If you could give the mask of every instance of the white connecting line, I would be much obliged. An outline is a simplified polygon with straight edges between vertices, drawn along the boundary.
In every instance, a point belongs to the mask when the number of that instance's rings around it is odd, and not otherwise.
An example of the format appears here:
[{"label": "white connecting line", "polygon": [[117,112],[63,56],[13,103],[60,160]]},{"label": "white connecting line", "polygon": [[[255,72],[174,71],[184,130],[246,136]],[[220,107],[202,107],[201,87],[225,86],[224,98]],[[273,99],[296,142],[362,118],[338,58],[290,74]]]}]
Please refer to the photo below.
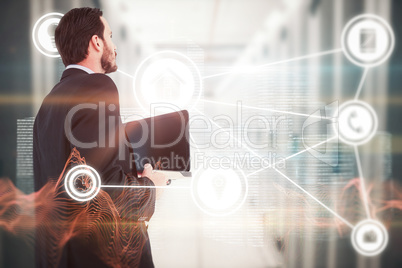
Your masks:
[{"label": "white connecting line", "polygon": [[296,153],[285,158],[266,167],[260,169],[251,173],[247,174],[246,177],[248,177],[265,170],[273,167],[277,164],[281,163],[294,157],[298,155],[308,151],[324,144],[333,140],[337,138],[339,136],[335,136],[333,137],[328,139],[324,141],[314,145],[308,148]]},{"label": "white connecting line", "polygon": [[[343,51],[341,50],[343,49],[339,48],[322,52],[315,53],[303,56],[296,57],[291,59],[283,60],[266,64],[260,65],[253,67],[253,70],[270,66],[280,64],[296,61],[297,61],[310,58],[318,57],[331,54],[337,53]],[[210,78],[222,76],[235,73],[241,73],[245,71],[243,70],[232,70],[234,71],[230,71],[213,75],[205,76],[204,75],[203,79],[208,79]],[[135,77],[131,75],[126,72],[122,71],[119,68],[117,71],[133,79]]]},{"label": "white connecting line", "polygon": [[367,193],[364,179],[362,170],[360,158],[359,155],[358,148],[355,144],[354,149],[355,155],[358,168],[359,176],[360,177],[361,193],[363,200],[366,213],[368,218],[371,219],[371,215],[369,209]]},{"label": "white connecting line", "polygon": [[200,152],[200,150],[197,145],[194,138],[193,137],[191,133],[189,133],[190,139],[190,141],[192,141],[194,145],[195,149],[196,147],[197,152]]},{"label": "white connecting line", "polygon": [[[267,161],[264,158],[250,148],[246,145],[245,144],[245,148],[257,157],[264,162]],[[216,126],[221,129],[222,127],[220,126],[215,122],[208,118],[210,122]],[[205,116],[206,118],[207,116],[196,108],[194,107],[193,109],[200,114]],[[240,141],[230,133],[231,138],[238,143]]]},{"label": "white connecting line", "polygon": [[293,184],[303,192],[306,194],[318,203],[325,208],[335,216],[338,218],[351,228],[353,229],[354,227],[354,225],[349,222],[323,203],[300,186],[284,174],[274,167],[273,169],[276,171],[290,182]]},{"label": "white connecting line", "polygon": [[117,72],[119,72],[133,79],[134,79],[134,76],[131,75],[125,72],[118,69],[117,68]]},{"label": "white connecting line", "polygon": [[181,186],[143,186],[125,185],[102,185],[99,187],[104,188],[140,188],[146,188],[163,189],[188,189],[191,187]]},{"label": "white connecting line", "polygon": [[[260,65],[253,68],[256,69],[274,65],[279,64],[295,61],[311,58],[332,54],[343,51],[339,48],[331,50],[307,55],[293,58],[291,59],[274,62]],[[312,115],[310,114],[306,114],[287,111],[282,111],[274,109],[254,107],[245,105],[242,105],[242,107],[257,110],[274,112],[299,116],[316,118],[324,120],[333,120],[336,118],[331,118]],[[203,77],[203,79],[206,79],[233,73],[238,73],[242,71],[230,71],[228,72],[222,73]],[[204,100],[200,100],[204,102],[217,104],[229,106],[238,106],[233,104],[215,101]],[[117,71],[133,79],[135,77],[119,69]],[[367,67],[363,75],[363,81],[367,73]]]},{"label": "white connecting line", "polygon": [[[305,117],[318,118],[324,120],[330,120],[332,121],[337,119],[334,117],[325,117],[317,116],[309,114],[298,113],[294,112],[286,111],[282,111],[274,109],[266,108],[255,107],[246,105],[241,105],[242,108],[252,109],[257,110],[273,112],[293,115]],[[237,104],[227,103],[223,102],[201,99],[199,100],[208,103],[223,105],[237,107]]]},{"label": "white connecting line", "polygon": [[[252,69],[254,70],[260,68],[262,68],[274,65],[286,63],[311,58],[327,55],[332,54],[339,52],[343,50],[340,48],[336,49],[335,49],[327,51],[311,54],[290,59],[274,62],[256,66]],[[234,71],[230,71],[217,74],[214,75],[204,76],[203,79],[207,79],[226,75],[236,73],[241,73],[245,71],[239,70],[232,70]]]},{"label": "white connecting line", "polygon": [[[347,225],[351,228],[355,227],[348,221],[342,217],[334,211],[319,200],[295,182],[281,172],[277,169],[276,169],[275,165],[292,158],[298,155],[308,151],[319,146],[338,138],[338,136],[335,136],[331,138],[326,140],[306,149],[287,157],[275,163],[268,166],[246,175],[246,178],[257,173],[267,169],[272,168],[279,173],[298,188],[326,209],[335,216],[337,217]],[[247,149],[258,157],[262,159],[259,155],[249,148],[247,148]],[[196,109],[195,110],[197,111],[201,114],[204,114],[203,113]],[[215,123],[216,122],[210,121],[212,122],[219,127],[221,127]],[[232,136],[233,140],[234,139],[236,138]]]},{"label": "white connecting line", "polygon": [[365,67],[363,72],[362,77],[359,84],[358,89],[355,96],[355,100],[357,100],[359,97],[361,91],[363,87],[364,83],[365,80],[369,69],[369,67]]},{"label": "white connecting line", "polygon": [[323,203],[303,188],[284,174],[278,170],[275,166],[275,165],[292,158],[307,151],[331,141],[337,138],[337,136],[335,136],[331,138],[317,144],[304,150],[287,157],[265,168],[258,170],[247,175],[247,177],[272,167],[272,168],[280,174],[299,189],[304,193],[306,194],[326,209],[335,216],[337,217],[347,225],[351,228],[355,227],[348,221],[342,217],[337,213]]},{"label": "white connecting line", "polygon": [[[359,154],[357,145],[354,145],[354,151],[356,159],[356,161],[358,169],[359,176],[361,188],[361,196],[363,200],[366,214],[367,214],[368,219],[371,219],[371,214],[369,208],[367,193],[366,189],[365,182],[362,170],[361,162]],[[364,84],[369,68],[370,67],[366,67],[363,72],[354,100],[358,100]]]}]

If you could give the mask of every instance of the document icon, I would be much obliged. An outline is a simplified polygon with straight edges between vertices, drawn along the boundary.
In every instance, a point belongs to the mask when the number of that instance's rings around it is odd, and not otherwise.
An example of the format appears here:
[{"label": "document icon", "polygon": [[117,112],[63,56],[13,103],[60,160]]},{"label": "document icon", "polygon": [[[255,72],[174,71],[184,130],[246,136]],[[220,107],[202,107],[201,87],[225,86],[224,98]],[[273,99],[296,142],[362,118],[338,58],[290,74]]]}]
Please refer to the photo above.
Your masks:
[{"label": "document icon", "polygon": [[360,32],[360,49],[361,53],[375,53],[376,51],[376,33],[375,29],[361,29]]}]

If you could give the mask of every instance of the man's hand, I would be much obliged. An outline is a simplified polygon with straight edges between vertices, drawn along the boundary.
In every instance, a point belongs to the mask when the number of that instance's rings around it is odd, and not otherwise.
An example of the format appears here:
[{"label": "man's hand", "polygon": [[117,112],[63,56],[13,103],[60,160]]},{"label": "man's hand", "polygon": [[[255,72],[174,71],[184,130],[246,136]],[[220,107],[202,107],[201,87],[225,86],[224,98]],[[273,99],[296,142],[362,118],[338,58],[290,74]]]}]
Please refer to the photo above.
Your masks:
[{"label": "man's hand", "polygon": [[[153,170],[152,166],[148,163],[146,165],[145,163],[143,174],[142,172],[142,177],[146,177],[150,179],[154,184],[156,186],[166,186],[167,184],[166,176],[164,174],[153,171]],[[156,198],[159,198],[163,191],[163,189],[157,188],[156,191]]]}]

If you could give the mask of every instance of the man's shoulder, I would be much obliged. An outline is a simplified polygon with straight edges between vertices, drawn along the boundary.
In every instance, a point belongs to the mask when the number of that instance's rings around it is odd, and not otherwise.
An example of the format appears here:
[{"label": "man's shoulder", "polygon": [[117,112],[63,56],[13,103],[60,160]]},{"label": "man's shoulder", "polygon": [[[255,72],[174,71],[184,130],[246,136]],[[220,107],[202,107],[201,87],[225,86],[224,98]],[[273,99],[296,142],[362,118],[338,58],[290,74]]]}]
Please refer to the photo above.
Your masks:
[{"label": "man's shoulder", "polygon": [[103,101],[109,101],[114,103],[118,103],[118,91],[116,86],[112,79],[107,75],[98,73],[90,74],[83,72],[77,72],[64,78],[62,77],[61,81],[57,84],[54,87],[45,98],[42,105],[47,104],[52,107],[57,106],[63,107],[67,106],[68,107],[87,102],[88,103]]},{"label": "man's shoulder", "polygon": [[89,82],[98,85],[112,86],[116,87],[116,86],[114,82],[108,75],[100,73],[92,73],[94,74],[89,74],[85,77],[88,81]]},{"label": "man's shoulder", "polygon": [[115,84],[112,79],[108,76],[104,74],[98,73],[89,74],[81,71],[78,71],[73,74],[66,77],[64,77],[64,73],[61,80],[52,90],[50,94],[60,95],[58,94],[77,95],[81,95],[81,94],[89,96],[93,94],[102,94],[106,93],[111,94],[118,94],[117,88]]},{"label": "man's shoulder", "polygon": [[116,86],[112,79],[108,76],[107,75],[98,73],[93,73],[95,74],[88,74],[82,83],[82,89],[84,94],[89,95],[93,94],[101,96],[107,96],[118,95],[118,91]]},{"label": "man's shoulder", "polygon": [[107,87],[108,88],[116,88],[116,86],[112,79],[108,76],[104,74],[98,73],[89,74],[85,73],[81,73],[76,75],[68,77],[70,79],[62,79],[60,82],[61,85],[83,85],[87,87],[88,88],[94,88],[94,89]]}]

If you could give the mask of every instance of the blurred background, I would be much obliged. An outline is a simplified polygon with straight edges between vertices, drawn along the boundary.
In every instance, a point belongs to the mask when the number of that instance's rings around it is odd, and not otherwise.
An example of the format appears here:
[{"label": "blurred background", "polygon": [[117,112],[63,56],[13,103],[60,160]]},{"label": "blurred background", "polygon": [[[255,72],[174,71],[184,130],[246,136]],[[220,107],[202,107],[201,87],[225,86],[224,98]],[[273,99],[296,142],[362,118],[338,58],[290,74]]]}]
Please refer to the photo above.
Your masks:
[{"label": "blurred background", "polygon": [[[341,51],[317,57],[269,66],[250,72],[249,67],[341,48],[341,33],[347,22],[358,15],[368,13],[379,15],[392,26],[395,36],[395,48],[389,60],[380,66],[369,69],[359,99],[372,105],[378,117],[378,131],[372,140],[359,148],[364,178],[370,192],[370,205],[375,218],[383,222],[389,233],[389,243],[384,252],[377,257],[363,257],[354,250],[350,241],[350,230],[335,220],[331,214],[301,192],[271,168],[254,174],[251,167],[241,169],[248,183],[248,191],[245,201],[239,209],[227,216],[211,215],[197,207],[190,191],[179,189],[166,190],[159,202],[149,230],[156,267],[402,267],[402,258],[399,253],[402,242],[400,214],[402,193],[398,191],[402,178],[402,101],[401,78],[402,51],[400,47],[402,2],[397,0],[166,0],[133,0],[74,0],[70,1],[48,0],[3,0],[0,5],[1,23],[0,126],[0,178],[10,178],[19,189],[29,195],[33,190],[32,157],[32,124],[43,98],[59,80],[64,68],[60,58],[46,57],[35,48],[31,35],[35,22],[42,16],[50,12],[65,13],[75,7],[100,7],[113,30],[113,40],[117,47],[117,63],[120,71],[110,75],[119,88],[122,116],[142,112],[135,100],[132,77],[143,60],[154,53],[166,50],[179,52],[189,57],[197,66],[203,79],[201,98],[190,115],[203,114],[210,118],[223,114],[236,119],[236,108],[231,106],[212,102],[222,102],[236,105],[239,101],[246,106],[309,114],[333,111],[332,107],[354,98],[365,69],[351,63]],[[320,159],[311,154],[302,154],[287,161],[283,171],[300,185],[354,224],[365,218],[365,212],[359,194],[346,186],[359,176],[353,147],[338,142],[316,149],[323,155]],[[240,132],[247,118],[260,114],[278,122],[275,131],[254,131],[252,138],[260,144],[269,144],[268,148],[254,150],[261,156],[287,157],[304,149],[302,125],[307,118],[293,115],[242,108],[243,119],[236,122],[235,129]],[[0,267],[33,267],[33,252],[14,236],[1,231]],[[232,158],[236,152],[244,153],[248,150],[231,147],[200,149],[194,145],[192,152],[202,152],[205,157],[220,155]],[[325,124],[319,124],[309,130],[307,141],[311,146],[330,137]],[[193,133],[195,145],[210,138],[207,134]],[[396,200],[395,205],[384,211],[378,212],[387,200]],[[191,179],[175,182],[180,186],[191,186]],[[214,76],[234,69],[246,71]],[[223,135],[217,138],[223,143],[232,137]],[[261,127],[261,122],[256,122],[255,128]]]}]

